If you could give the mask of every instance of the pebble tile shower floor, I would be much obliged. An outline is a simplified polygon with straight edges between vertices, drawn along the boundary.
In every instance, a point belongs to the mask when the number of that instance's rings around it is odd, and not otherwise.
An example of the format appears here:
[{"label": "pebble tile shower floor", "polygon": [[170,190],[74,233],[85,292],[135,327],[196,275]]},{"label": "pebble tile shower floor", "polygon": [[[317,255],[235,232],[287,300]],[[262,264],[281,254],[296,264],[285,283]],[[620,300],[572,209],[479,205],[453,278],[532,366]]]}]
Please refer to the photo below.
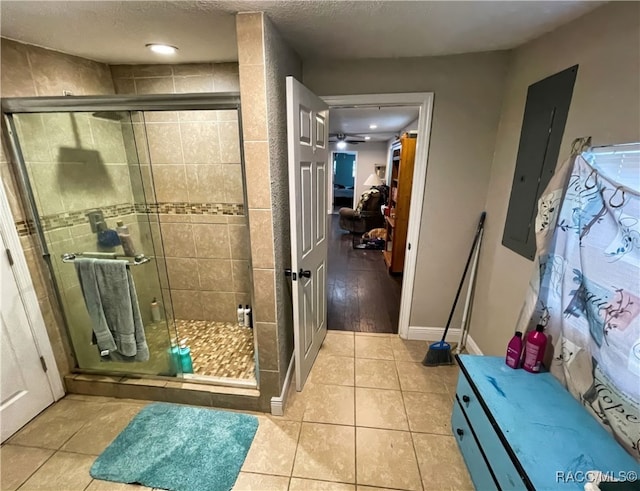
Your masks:
[{"label": "pebble tile shower floor", "polygon": [[225,322],[186,320],[176,320],[176,328],[180,340],[187,339],[187,345],[190,346],[195,375],[221,377],[249,380],[255,379],[255,366],[253,330],[233,323]]}]

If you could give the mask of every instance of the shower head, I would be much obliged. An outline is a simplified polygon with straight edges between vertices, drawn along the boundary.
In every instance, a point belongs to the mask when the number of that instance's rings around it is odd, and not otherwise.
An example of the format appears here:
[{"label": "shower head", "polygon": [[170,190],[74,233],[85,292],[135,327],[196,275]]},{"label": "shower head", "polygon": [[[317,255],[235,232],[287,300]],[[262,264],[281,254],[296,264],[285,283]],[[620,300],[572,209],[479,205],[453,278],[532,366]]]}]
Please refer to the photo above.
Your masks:
[{"label": "shower head", "polygon": [[124,118],[122,112],[112,111],[99,111],[92,113],[92,116],[96,118],[104,119],[112,121],[122,121]]}]

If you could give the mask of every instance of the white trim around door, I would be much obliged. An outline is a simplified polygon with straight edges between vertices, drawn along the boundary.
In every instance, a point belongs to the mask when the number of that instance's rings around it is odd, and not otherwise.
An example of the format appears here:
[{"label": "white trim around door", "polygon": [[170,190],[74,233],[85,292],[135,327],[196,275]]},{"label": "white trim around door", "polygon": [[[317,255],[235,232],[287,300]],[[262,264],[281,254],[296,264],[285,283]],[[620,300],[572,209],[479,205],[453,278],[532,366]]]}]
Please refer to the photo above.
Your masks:
[{"label": "white trim around door", "polygon": [[418,106],[420,110],[418,126],[417,144],[412,189],[404,270],[402,282],[402,287],[398,333],[401,338],[410,339],[411,334],[409,324],[413,294],[420,228],[422,216],[431,128],[434,94],[430,92],[419,93],[377,94],[330,96],[321,96],[330,109],[338,107],[397,106]]},{"label": "white trim around door", "polygon": [[25,311],[38,353],[42,358],[47,368],[46,374],[54,399],[58,400],[65,395],[64,388],[56,362],[39,305],[38,300],[26,260],[9,205],[4,186],[0,182],[0,232],[5,242],[5,246],[10,252],[13,263],[12,267],[17,285],[24,304]]}]

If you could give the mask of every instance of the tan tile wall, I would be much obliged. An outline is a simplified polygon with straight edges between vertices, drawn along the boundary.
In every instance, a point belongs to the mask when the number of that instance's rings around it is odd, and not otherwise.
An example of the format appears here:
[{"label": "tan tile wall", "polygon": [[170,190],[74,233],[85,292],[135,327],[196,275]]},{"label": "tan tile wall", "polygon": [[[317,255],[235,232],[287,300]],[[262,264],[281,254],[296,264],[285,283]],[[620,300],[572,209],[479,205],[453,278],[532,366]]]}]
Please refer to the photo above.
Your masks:
[{"label": "tan tile wall", "polygon": [[252,240],[252,249],[254,292],[255,299],[254,316],[256,335],[258,342],[258,380],[262,397],[265,402],[272,396],[279,394],[279,374],[277,370],[278,362],[275,298],[275,272],[273,242],[272,206],[270,185],[271,179],[268,148],[268,130],[266,104],[266,79],[265,72],[263,14],[259,13],[239,13],[236,18],[236,27],[238,47],[244,145],[247,150],[245,154],[250,233],[252,237],[264,237],[261,241]]},{"label": "tan tile wall", "polygon": [[90,113],[53,113],[49,114],[19,114],[14,118],[25,161],[41,216],[46,216],[120,204],[133,204],[130,176],[120,122],[91,117]]},{"label": "tan tile wall", "polygon": [[[238,120],[236,111],[184,111],[180,112],[144,112],[144,123],[134,123],[134,131],[141,150],[140,142],[147,140],[149,155],[142,155],[144,177],[152,175],[158,203],[177,204],[188,207],[203,203],[244,205],[244,188],[241,164]],[[234,321],[238,304],[251,304],[251,282],[249,238],[246,214],[230,215],[174,214],[160,213],[158,231],[165,249],[168,284],[164,284],[165,305],[173,304],[173,314],[177,319],[199,320]],[[157,94],[162,93],[239,91],[237,63],[214,64],[152,65],[111,65],[116,91],[120,94]]]},{"label": "tan tile wall", "polygon": [[[55,275],[58,282],[62,303],[69,327],[71,342],[80,367],[100,370],[105,367],[95,347],[91,343],[92,330],[86,326],[91,326],[74,265],[61,262],[61,253],[73,251],[96,251],[96,235],[92,233],[89,225],[85,223],[59,229],[46,233]],[[167,374],[171,371],[167,357],[161,355],[169,349],[170,338],[165,325],[152,325],[150,304],[154,297],[161,298],[162,292],[161,283],[157,273],[158,264],[152,258],[151,262],[131,268],[143,321],[147,327],[147,340],[150,350],[154,355],[150,362],[137,364],[120,364],[110,363],[109,368],[115,370],[126,370],[136,373]],[[137,251],[152,257],[156,256],[151,239],[152,233],[148,215],[131,213],[108,218],[107,222],[112,228],[118,220],[122,220],[129,228]]]},{"label": "tan tile wall", "polygon": [[[258,344],[259,382],[263,404],[267,405],[270,398],[280,393],[292,351],[292,331],[290,295],[282,270],[290,264],[289,234],[288,181],[286,150],[285,75],[293,75],[301,78],[301,61],[281,38],[269,20],[261,13],[240,13],[236,19],[240,73],[240,85],[246,169],[247,189],[252,252],[255,299],[255,328]],[[265,238],[256,242],[255,237]]]},{"label": "tan tile wall", "polygon": [[251,287],[248,227],[244,216],[202,216],[198,215],[186,216],[186,221],[180,221],[183,217],[179,215],[162,215],[159,225],[165,252],[168,283],[165,288],[169,288],[173,304],[175,319],[202,320],[235,321],[237,304],[250,304]]},{"label": "tan tile wall", "polygon": [[[233,285],[241,284],[257,272],[260,286],[254,310],[258,343],[265,346],[261,354],[261,405],[266,410],[271,396],[279,393],[281,378],[278,360],[278,335],[276,326],[275,277],[273,247],[273,228],[269,214],[271,207],[270,173],[269,164],[263,47],[261,42],[253,45],[244,44],[244,54],[261,58],[258,67],[247,67],[248,84],[242,89],[244,130],[247,173],[247,195],[249,214],[254,210],[256,227],[250,230],[257,243],[251,251],[247,234],[241,231],[242,217],[206,217],[160,215],[159,223],[152,223],[148,234],[159,240],[161,225],[190,225],[195,255],[175,258],[199,261],[215,260],[230,261]],[[154,66],[115,66],[111,68],[112,80],[108,66],[2,39],[2,96],[41,96],[58,95],[62,89],[81,95],[114,93],[112,79],[119,94],[168,93],[216,91],[239,91],[238,64],[192,65],[160,67]],[[63,346],[61,322],[49,299],[51,292],[49,283],[43,279],[49,274],[35,250],[30,235],[22,238],[43,311],[61,371],[67,374],[69,370],[69,351]],[[207,223],[224,224],[224,218],[228,227],[229,257],[198,257],[193,226]],[[209,170],[215,173],[215,168],[200,168],[197,162],[189,162],[192,180],[187,181],[187,162],[175,152],[177,160],[164,164],[178,180],[164,182],[182,183],[181,176],[185,177],[183,186],[162,187],[162,176],[160,194],[178,192],[185,189],[196,198],[202,197],[196,183],[213,176],[205,174]],[[2,152],[0,156],[0,170],[17,223],[25,219],[13,172]],[[232,120],[224,121],[224,116],[217,120],[219,135],[234,129]],[[142,177],[138,184],[143,190],[150,180],[150,166],[141,166]],[[181,290],[187,294],[177,295],[179,308],[194,301],[189,295],[192,290]],[[256,262],[254,271],[238,269],[252,255]],[[186,245],[169,239],[170,248],[190,247],[188,232]],[[229,292],[207,291],[203,301],[209,303],[216,294]],[[253,34],[262,39],[261,19],[260,26],[252,23]],[[175,118],[168,121],[149,121],[156,123],[176,123]],[[238,292],[234,292],[234,303],[240,303]],[[198,273],[198,282],[211,280],[205,275],[202,280]],[[241,303],[250,302],[248,294]],[[127,153],[132,150],[124,142]],[[145,152],[139,152],[143,162]]]},{"label": "tan tile wall", "polygon": [[238,72],[238,63],[232,62],[228,63],[213,63],[166,65],[111,65],[111,71],[115,88],[116,94],[159,94],[182,93],[215,92],[235,92],[239,91]]},{"label": "tan tile wall", "polygon": [[[95,117],[88,113],[56,114],[17,114],[14,119],[45,235],[68,327],[68,333],[79,366],[83,368],[99,369],[103,366],[95,346],[91,342],[91,323],[84,304],[81,288],[73,265],[62,262],[61,255],[65,253],[98,251],[123,253],[121,247],[105,248],[97,244],[96,234],[91,230],[86,214],[89,210],[97,208],[103,211],[107,226],[114,229],[119,219],[129,226],[138,252],[154,257],[153,245],[140,234],[146,224],[138,222],[133,203],[145,201],[140,188],[133,195],[131,174],[137,173],[137,156],[126,149],[124,137],[131,128],[120,121]],[[141,269],[135,268],[133,272],[143,319],[150,324],[150,303],[154,297],[161,297],[162,291],[157,274],[143,274],[155,271],[151,263]],[[153,374],[167,374],[170,370],[163,356],[155,356],[150,364],[129,368],[133,371],[149,371]],[[170,338],[165,331],[163,339],[159,338],[156,353],[167,352]]]},{"label": "tan tile wall", "polygon": [[[107,65],[4,39],[0,39],[0,46],[2,54],[0,61],[0,96],[5,97],[62,96],[64,90],[69,91],[76,95],[105,95],[114,93],[113,83]],[[21,240],[54,353],[59,370],[63,375],[69,372],[72,363],[68,341],[54,297],[48,269],[42,259],[41,252],[33,235],[23,234]],[[8,160],[5,148],[0,155],[0,172],[5,190],[8,196],[14,218],[19,229],[24,229],[21,225],[28,217],[21,203],[15,168]],[[3,146],[7,138],[3,131]]]},{"label": "tan tile wall", "polygon": [[115,93],[108,66],[104,64],[54,51],[20,43],[3,38],[0,40],[2,53],[1,63],[4,69],[0,75],[3,97],[63,96],[63,91],[69,91],[74,95],[107,95]]}]

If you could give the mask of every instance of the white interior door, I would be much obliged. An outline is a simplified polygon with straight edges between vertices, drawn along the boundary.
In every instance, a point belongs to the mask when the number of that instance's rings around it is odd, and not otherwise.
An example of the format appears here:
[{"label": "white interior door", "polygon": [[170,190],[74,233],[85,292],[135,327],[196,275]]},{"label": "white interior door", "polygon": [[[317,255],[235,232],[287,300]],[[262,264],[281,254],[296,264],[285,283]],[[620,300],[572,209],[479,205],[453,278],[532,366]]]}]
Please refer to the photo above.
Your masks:
[{"label": "white interior door", "polygon": [[297,391],[302,390],[327,331],[326,318],[327,311],[326,298],[327,244],[327,187],[329,167],[328,158],[328,107],[325,103],[292,77],[286,77],[287,97],[288,141],[292,262],[294,330],[294,345]]},{"label": "white interior door", "polygon": [[1,396],[0,415],[0,434],[3,442],[54,401],[54,396],[31,330],[25,308],[6,250],[5,243],[0,233],[0,342],[1,346],[0,357],[0,392]]}]

